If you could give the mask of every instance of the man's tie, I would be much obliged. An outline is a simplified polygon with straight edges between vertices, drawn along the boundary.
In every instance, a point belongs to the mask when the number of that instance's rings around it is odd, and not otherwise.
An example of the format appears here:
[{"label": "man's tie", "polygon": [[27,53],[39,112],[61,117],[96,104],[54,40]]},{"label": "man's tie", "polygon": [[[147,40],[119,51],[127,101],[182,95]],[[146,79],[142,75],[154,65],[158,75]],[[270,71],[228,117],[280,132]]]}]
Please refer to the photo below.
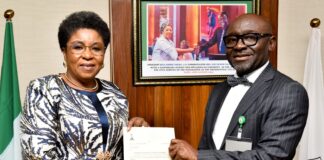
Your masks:
[{"label": "man's tie", "polygon": [[252,84],[252,83],[248,81],[248,80],[245,76],[241,77],[235,77],[232,75],[230,76],[228,76],[227,79],[227,83],[232,87],[237,86],[235,85],[241,84],[249,86],[253,85]]}]

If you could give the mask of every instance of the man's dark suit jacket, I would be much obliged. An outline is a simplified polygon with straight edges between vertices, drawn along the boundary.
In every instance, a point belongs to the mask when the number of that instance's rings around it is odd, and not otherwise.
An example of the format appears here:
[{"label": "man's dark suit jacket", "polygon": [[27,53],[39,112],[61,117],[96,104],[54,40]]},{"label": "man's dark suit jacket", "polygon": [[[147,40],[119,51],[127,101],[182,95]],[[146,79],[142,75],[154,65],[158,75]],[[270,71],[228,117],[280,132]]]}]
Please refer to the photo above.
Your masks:
[{"label": "man's dark suit jacket", "polygon": [[287,159],[292,159],[295,153],[295,150],[302,135],[306,123],[308,111],[308,98],[306,90],[300,84],[272,68],[269,64],[246,93],[242,99],[233,115],[225,136],[237,136],[238,128],[238,117],[244,115],[247,120],[243,127],[242,137],[252,139],[252,150],[241,152],[232,152],[224,151],[225,146],[224,141],[220,150],[216,150],[214,142],[212,138],[212,134],[217,117],[223,102],[231,87],[225,82],[216,85],[210,95],[206,109],[203,133],[199,144],[198,159],[204,160],[221,159],[240,159],[249,160],[260,159],[264,160]]},{"label": "man's dark suit jacket", "polygon": [[[217,43],[218,50],[219,54],[225,54],[225,50],[226,48],[223,42],[223,37],[224,36],[225,36],[226,29],[221,28],[223,27],[218,27],[215,31],[212,38],[207,42],[203,44],[201,44],[200,48],[200,52],[204,50],[206,50],[212,46]],[[223,34],[223,36],[221,35]]]}]

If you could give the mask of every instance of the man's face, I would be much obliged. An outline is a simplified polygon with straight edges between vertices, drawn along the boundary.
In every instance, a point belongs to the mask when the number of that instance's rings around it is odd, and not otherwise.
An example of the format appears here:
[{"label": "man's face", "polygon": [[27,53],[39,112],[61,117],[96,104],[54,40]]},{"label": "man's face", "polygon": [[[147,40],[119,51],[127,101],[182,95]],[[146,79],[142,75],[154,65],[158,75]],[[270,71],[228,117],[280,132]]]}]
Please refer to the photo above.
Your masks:
[{"label": "man's face", "polygon": [[[226,52],[227,58],[229,62],[236,71],[239,76],[244,76],[242,75],[248,74],[259,68],[267,62],[269,58],[269,52],[275,48],[275,39],[272,35],[271,37],[266,37],[258,39],[257,43],[253,46],[249,46],[245,45],[242,39],[239,39],[236,45],[231,48],[227,48]],[[270,24],[269,24],[264,20],[260,17],[255,15],[245,15],[241,16],[232,23],[230,25],[227,31],[226,35],[241,35],[249,33],[258,33],[262,34],[267,33],[272,33]]]}]

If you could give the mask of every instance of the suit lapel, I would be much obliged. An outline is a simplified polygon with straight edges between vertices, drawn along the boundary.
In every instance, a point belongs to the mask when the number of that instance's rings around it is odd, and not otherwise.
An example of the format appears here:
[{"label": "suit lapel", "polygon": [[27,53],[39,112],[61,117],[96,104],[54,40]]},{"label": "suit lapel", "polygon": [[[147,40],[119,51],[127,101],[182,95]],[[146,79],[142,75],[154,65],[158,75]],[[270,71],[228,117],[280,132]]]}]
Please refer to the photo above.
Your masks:
[{"label": "suit lapel", "polygon": [[212,109],[209,113],[208,120],[209,120],[208,130],[207,128],[209,146],[215,148],[215,145],[213,140],[212,135],[215,125],[215,123],[222,105],[224,101],[227,94],[231,87],[226,83],[228,82],[223,82],[225,83],[219,84],[221,85],[219,90],[217,90],[217,92],[215,96],[213,97],[215,97],[211,103]]},{"label": "suit lapel", "polygon": [[[244,96],[240,102],[237,108],[232,117],[231,121],[227,130],[225,138],[231,134],[237,126],[238,124],[238,117],[244,114],[252,105],[255,100],[269,87],[271,83],[270,83],[274,76],[274,71],[271,66],[272,65],[268,65],[258,78]],[[224,141],[223,140],[223,144],[222,147],[224,145]]]}]

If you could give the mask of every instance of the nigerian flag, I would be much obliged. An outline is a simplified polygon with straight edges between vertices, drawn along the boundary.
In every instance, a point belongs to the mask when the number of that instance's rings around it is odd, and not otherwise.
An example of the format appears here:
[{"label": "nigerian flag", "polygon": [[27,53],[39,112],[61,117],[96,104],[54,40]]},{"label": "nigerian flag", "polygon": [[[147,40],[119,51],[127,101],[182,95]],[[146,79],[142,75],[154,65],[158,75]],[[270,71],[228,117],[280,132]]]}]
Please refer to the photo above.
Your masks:
[{"label": "nigerian flag", "polygon": [[0,160],[10,160],[21,159],[21,154],[19,134],[20,133],[19,126],[19,120],[21,109],[21,104],[19,90],[15,52],[13,32],[13,27],[10,18],[6,23],[4,42],[3,53],[3,59],[1,72],[0,91]]}]

